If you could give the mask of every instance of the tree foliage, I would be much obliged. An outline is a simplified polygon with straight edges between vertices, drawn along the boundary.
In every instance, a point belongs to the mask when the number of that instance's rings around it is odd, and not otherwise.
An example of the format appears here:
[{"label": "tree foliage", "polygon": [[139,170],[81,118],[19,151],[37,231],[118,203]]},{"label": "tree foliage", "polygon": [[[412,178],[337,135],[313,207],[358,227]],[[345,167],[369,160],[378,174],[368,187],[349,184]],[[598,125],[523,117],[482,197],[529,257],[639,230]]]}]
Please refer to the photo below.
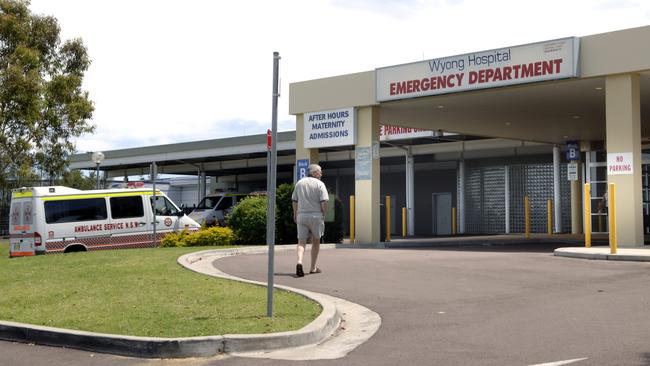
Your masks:
[{"label": "tree foliage", "polygon": [[276,204],[277,208],[276,215],[276,244],[295,244],[297,239],[297,232],[296,225],[293,219],[293,210],[291,197],[294,189],[294,185],[285,183],[277,187],[276,194]]},{"label": "tree foliage", "polygon": [[58,184],[68,187],[83,190],[89,190],[96,189],[96,179],[95,172],[91,172],[89,176],[85,176],[78,170],[71,171],[67,171],[63,173],[62,178],[58,182]]},{"label": "tree foliage", "polygon": [[66,168],[67,158],[75,149],[72,138],[94,131],[90,121],[94,108],[87,92],[82,90],[83,77],[90,63],[86,48],[80,38],[61,42],[58,21],[50,16],[31,14],[28,0],[0,0],[0,187],[7,187],[10,180],[17,186],[21,186],[21,180],[37,169],[52,177],[61,175]]}]

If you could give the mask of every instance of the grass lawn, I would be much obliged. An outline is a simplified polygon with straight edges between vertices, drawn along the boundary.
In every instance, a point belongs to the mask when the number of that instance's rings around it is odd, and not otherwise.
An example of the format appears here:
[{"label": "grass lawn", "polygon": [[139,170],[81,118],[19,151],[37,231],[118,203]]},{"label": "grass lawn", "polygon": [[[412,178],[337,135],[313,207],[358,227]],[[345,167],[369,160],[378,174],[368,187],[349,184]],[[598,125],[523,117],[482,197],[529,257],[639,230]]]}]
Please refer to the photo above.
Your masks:
[{"label": "grass lawn", "polygon": [[140,336],[175,337],[274,332],[300,329],[318,316],[321,311],[320,305],[299,295],[280,290],[274,292],[274,318],[266,318],[266,288],[206,276],[189,271],[176,263],[176,259],[182,254],[211,248],[171,248],[135,249],[49,255],[9,259],[8,254],[8,240],[0,240],[0,319],[33,324],[97,332]]}]

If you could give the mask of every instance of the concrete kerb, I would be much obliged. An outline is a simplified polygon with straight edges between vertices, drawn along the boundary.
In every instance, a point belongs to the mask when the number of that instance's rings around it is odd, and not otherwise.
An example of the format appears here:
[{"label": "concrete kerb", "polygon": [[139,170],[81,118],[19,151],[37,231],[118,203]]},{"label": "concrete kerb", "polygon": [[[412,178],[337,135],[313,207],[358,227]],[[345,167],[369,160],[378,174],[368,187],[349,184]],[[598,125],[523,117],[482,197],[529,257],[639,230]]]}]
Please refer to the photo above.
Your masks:
[{"label": "concrete kerb", "polygon": [[556,256],[585,259],[598,260],[629,261],[646,262],[650,262],[650,249],[640,248],[617,248],[617,254],[610,254],[610,247],[592,247],[588,248],[584,247],[566,247],[555,249],[554,254]]},{"label": "concrete kerb", "polygon": [[84,350],[132,357],[155,358],[206,357],[215,355],[223,352],[223,336],[175,338],[140,337],[99,333],[72,330],[4,321],[0,321],[0,339],[19,342],[72,348]]},{"label": "concrete kerb", "polygon": [[[164,358],[209,357],[225,352],[251,352],[300,346],[318,343],[336,331],[342,318],[329,296],[283,286],[274,287],[294,292],[318,302],[323,308],[322,313],[311,323],[299,330],[295,331],[265,334],[239,335],[235,334],[199,337],[165,338],[129,336],[73,330],[5,321],[0,321],[0,339],[25,343],[32,343],[53,346],[65,347],[124,356],[146,358]],[[266,283],[244,280],[226,274],[212,267],[212,259],[227,256],[246,253],[259,253],[266,252],[266,247],[252,247],[239,249],[206,251],[184,255],[178,259],[178,263],[191,270],[197,272],[259,285],[266,287]],[[295,250],[295,246],[286,247],[278,247],[279,250]],[[332,245],[321,245],[321,247],[335,247]],[[204,267],[209,264],[210,270]]]},{"label": "concrete kerb", "polygon": [[385,242],[361,244],[357,243],[353,244],[346,243],[340,244],[336,244],[336,249],[397,249],[420,248],[453,247],[492,246],[499,246],[525,244],[540,244],[559,243],[577,245],[581,244],[580,240],[567,239],[559,237],[555,238],[545,238],[545,237],[526,239],[521,235],[497,235],[493,236],[469,237],[447,237],[427,239],[397,239],[389,242]]},{"label": "concrete kerb", "polygon": [[[341,315],[329,296],[281,285],[276,285],[273,287],[296,293],[319,303],[322,308],[321,314],[314,320],[303,328],[295,331],[261,334],[244,335],[240,334],[229,334],[223,335],[223,353],[235,353],[265,351],[291,347],[295,347],[318,343],[334,333],[337,329],[341,321]],[[187,254],[178,259],[179,264],[196,272],[213,276],[266,287],[267,283],[238,278],[225,273],[214,267],[212,263],[219,258],[247,253],[248,254],[267,253],[267,246],[218,250],[211,250]],[[275,251],[295,250],[295,246],[277,246]],[[322,244],[321,248],[334,248],[334,245]]]}]

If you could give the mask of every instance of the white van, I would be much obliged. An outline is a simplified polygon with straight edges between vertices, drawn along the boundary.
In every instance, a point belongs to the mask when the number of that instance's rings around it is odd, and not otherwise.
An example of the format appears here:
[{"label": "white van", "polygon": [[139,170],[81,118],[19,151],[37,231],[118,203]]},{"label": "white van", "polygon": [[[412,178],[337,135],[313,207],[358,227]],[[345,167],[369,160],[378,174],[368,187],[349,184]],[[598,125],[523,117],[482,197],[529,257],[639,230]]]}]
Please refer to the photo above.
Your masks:
[{"label": "white van", "polygon": [[208,226],[212,226],[216,225],[221,226],[225,226],[226,217],[231,211],[238,201],[246,197],[251,194],[235,193],[218,193],[216,194],[209,194],[204,197],[189,215],[190,217],[201,225]]},{"label": "white van", "polygon": [[[156,190],[155,214],[155,223],[152,212],[153,192],[150,188],[132,189],[113,189],[84,191],[61,186],[48,186],[13,189],[10,210],[10,257],[26,256],[51,252],[65,252],[107,249],[153,247],[164,235],[177,230],[198,230],[201,226],[186,215],[167,197]],[[155,225],[156,240],[152,237]]]}]

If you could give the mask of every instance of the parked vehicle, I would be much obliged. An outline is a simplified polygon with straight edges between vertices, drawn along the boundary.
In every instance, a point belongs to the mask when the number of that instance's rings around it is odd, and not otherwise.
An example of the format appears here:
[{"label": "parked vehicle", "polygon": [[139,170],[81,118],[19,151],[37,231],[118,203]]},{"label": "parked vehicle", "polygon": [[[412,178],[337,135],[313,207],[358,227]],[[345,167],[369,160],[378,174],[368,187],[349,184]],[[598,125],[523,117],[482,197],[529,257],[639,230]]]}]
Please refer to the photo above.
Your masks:
[{"label": "parked vehicle", "polygon": [[50,186],[13,189],[10,210],[10,257],[27,256],[36,254],[107,249],[152,247],[163,237],[170,232],[184,229],[198,230],[201,226],[185,214],[165,195],[159,191],[153,192],[150,188],[94,190],[86,191],[60,186]]},{"label": "parked vehicle", "polygon": [[218,193],[214,194],[210,194],[205,196],[188,216],[201,225],[208,226],[225,226],[226,218],[238,201],[248,196],[248,194],[238,193]]}]

